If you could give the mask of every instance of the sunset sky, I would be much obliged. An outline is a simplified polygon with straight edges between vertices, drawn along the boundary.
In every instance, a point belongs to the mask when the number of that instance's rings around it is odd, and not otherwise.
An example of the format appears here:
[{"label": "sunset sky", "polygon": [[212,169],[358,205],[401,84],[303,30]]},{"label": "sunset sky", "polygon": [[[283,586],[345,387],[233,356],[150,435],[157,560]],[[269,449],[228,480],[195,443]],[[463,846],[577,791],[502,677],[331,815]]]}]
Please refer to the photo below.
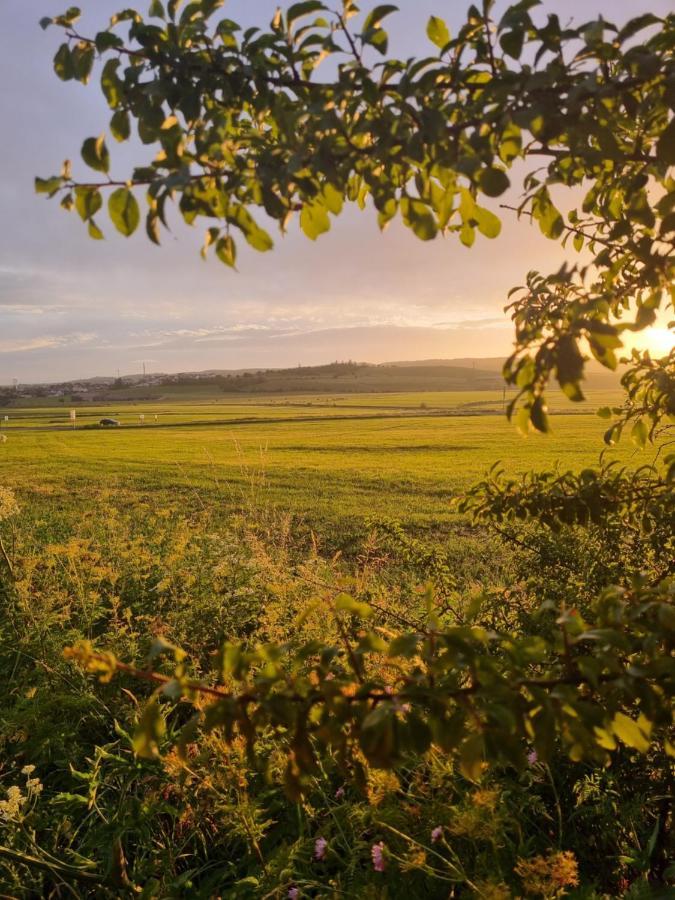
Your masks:
[{"label": "sunset sky", "polygon": [[[498,241],[480,240],[468,251],[453,235],[424,245],[397,224],[381,236],[373,214],[348,209],[317,244],[303,238],[296,223],[270,254],[262,255],[241,247],[238,274],[212,259],[206,264],[198,257],[204,228],[178,227],[159,250],[140,234],[126,241],[107,224],[105,242],[90,241],[79,218],[33,194],[33,177],[55,174],[64,158],[77,159],[83,138],[103,132],[110,114],[96,84],[61,83],[52,72],[52,56],[59,42],[58,30],[40,31],[38,19],[65,11],[67,0],[4,0],[0,48],[0,112],[3,134],[0,185],[0,383],[51,380],[141,371],[171,371],[308,364],[348,358],[374,362],[398,359],[502,355],[510,352],[511,325],[502,312],[508,288],[521,282],[528,269],[552,270],[563,260],[563,251],[525,224],[507,225]],[[429,51],[424,28],[429,14],[441,15],[455,29],[462,20],[469,0],[400,0],[401,13],[390,18],[391,53],[405,56]],[[541,8],[582,22],[600,13],[614,23],[647,11],[664,14],[672,10],[672,0],[546,0]],[[271,0],[229,0],[226,14],[243,24],[268,24],[277,4]],[[119,0],[81,0],[84,34],[106,26],[109,15],[133,3]],[[134,151],[111,144],[114,173],[125,175]]]}]

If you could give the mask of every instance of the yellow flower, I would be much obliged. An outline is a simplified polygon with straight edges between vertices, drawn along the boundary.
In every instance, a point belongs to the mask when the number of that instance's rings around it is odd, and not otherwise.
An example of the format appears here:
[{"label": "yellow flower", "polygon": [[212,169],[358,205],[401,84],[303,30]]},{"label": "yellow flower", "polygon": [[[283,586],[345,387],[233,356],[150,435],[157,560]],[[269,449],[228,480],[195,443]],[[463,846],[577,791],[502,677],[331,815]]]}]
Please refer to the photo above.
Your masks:
[{"label": "yellow flower", "polygon": [[0,800],[0,818],[7,821],[18,819],[23,805],[26,799],[18,786],[10,786],[7,790],[7,800]]},{"label": "yellow flower", "polygon": [[7,488],[0,486],[0,522],[1,522],[19,513],[20,508],[12,491]]},{"label": "yellow flower", "polygon": [[550,900],[565,896],[567,887],[574,887],[578,885],[578,865],[574,854],[569,851],[556,852],[552,851],[545,857],[540,855],[528,860],[522,858],[518,863],[514,871],[522,878],[524,888],[527,894],[544,897]]},{"label": "yellow flower", "polygon": [[492,811],[496,808],[499,800],[499,792],[495,790],[482,789],[474,792],[471,799],[476,806]]},{"label": "yellow flower", "polygon": [[400,789],[400,783],[396,775],[390,771],[374,769],[369,771],[368,780],[368,797],[370,802],[376,806],[382,803],[382,802],[388,794],[394,793]]},{"label": "yellow flower", "polygon": [[481,900],[509,900],[512,896],[510,889],[504,884],[491,881],[481,881],[476,883],[476,891],[475,896]]}]

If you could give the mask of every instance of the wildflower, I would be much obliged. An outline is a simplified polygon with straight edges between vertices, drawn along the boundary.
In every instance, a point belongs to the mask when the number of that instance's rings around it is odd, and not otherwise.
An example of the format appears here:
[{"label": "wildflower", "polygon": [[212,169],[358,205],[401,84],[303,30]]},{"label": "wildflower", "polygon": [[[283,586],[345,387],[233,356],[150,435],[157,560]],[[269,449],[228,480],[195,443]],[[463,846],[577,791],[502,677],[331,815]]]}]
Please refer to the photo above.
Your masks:
[{"label": "wildflower", "polygon": [[328,844],[327,840],[323,837],[319,837],[315,842],[314,853],[314,859],[319,860],[323,860],[325,857]]},{"label": "wildflower", "polygon": [[384,854],[385,847],[384,842],[380,841],[379,843],[375,844],[371,847],[371,854],[374,870],[378,872],[384,872],[386,865]]},{"label": "wildflower", "polygon": [[550,859],[551,869],[551,880],[556,887],[577,886],[579,882],[578,877],[578,865],[575,857],[573,853],[569,851],[565,851],[554,854]]},{"label": "wildflower", "polygon": [[508,887],[502,882],[498,883],[491,881],[481,881],[476,884],[477,894],[482,900],[511,900],[512,894]]},{"label": "wildflower", "polygon": [[29,778],[26,783],[26,787],[31,795],[35,795],[41,793],[43,790],[43,785],[38,778],[31,779]]},{"label": "wildflower", "polygon": [[528,763],[532,766],[532,765],[536,764],[538,760],[538,756],[536,750],[532,750],[527,756]]},{"label": "wildflower", "polygon": [[21,773],[28,776],[32,774],[36,767],[33,765],[27,765],[22,768]]},{"label": "wildflower", "polygon": [[381,804],[387,796],[392,794],[400,790],[400,782],[396,775],[392,772],[384,770],[370,770],[368,777],[368,797],[371,804],[377,806]]},{"label": "wildflower", "polygon": [[527,892],[531,894],[537,894],[552,898],[556,898],[564,896],[567,887],[575,887],[579,884],[578,873],[578,865],[574,854],[568,851],[558,852],[551,851],[547,857],[539,856],[529,859],[520,859],[515,869],[515,873],[520,876]]},{"label": "wildflower", "polygon": [[291,887],[288,891],[287,897],[291,900],[298,900],[299,896],[300,896],[298,887]]},{"label": "wildflower", "polygon": [[443,834],[443,830],[442,826],[437,826],[432,830],[431,835],[431,839],[432,843],[435,843],[442,839]]},{"label": "wildflower", "polygon": [[335,793],[335,797],[338,801],[343,799],[345,795],[345,791],[344,787],[339,787]]},{"label": "wildflower", "polygon": [[3,521],[15,515],[20,511],[14,495],[12,491],[4,487],[0,487],[0,521]]},{"label": "wildflower", "polygon": [[0,801],[0,819],[9,820],[17,819],[20,813],[26,798],[22,793],[18,786],[10,786],[7,790],[7,799]]},{"label": "wildflower", "polygon": [[471,799],[476,806],[490,811],[494,811],[498,805],[499,799],[499,793],[494,790],[483,789],[474,792]]}]

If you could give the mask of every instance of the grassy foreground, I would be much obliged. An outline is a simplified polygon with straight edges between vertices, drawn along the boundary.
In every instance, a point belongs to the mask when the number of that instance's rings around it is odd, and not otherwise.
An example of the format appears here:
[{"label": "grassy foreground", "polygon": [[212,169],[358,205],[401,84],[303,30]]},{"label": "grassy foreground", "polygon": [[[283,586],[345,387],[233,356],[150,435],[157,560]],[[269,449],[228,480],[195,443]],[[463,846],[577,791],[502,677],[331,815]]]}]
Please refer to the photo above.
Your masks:
[{"label": "grassy foreground", "polygon": [[[523,438],[500,416],[495,396],[426,395],[360,396],[335,409],[316,397],[240,405],[167,404],[144,413],[153,423],[137,426],[139,406],[122,407],[123,429],[61,428],[62,422],[46,423],[41,410],[17,411],[0,448],[0,531],[9,564],[0,567],[0,672],[7,686],[0,708],[0,889],[12,897],[385,897],[626,897],[637,872],[624,861],[638,857],[652,827],[642,800],[650,791],[649,776],[575,768],[563,757],[550,769],[533,759],[528,772],[496,772],[477,784],[457,770],[452,758],[434,749],[423,761],[382,772],[364,765],[360,783],[349,784],[329,765],[317,773],[303,802],[289,801],[284,786],[284,760],[273,740],[260,742],[260,765],[252,767],[243,741],[213,733],[180,759],[173,742],[182,717],[167,719],[160,760],[136,757],[133,735],[148,688],[133,677],[98,685],[63,658],[63,648],[84,638],[142,665],[157,638],[185,648],[195,677],[207,678],[224,639],[257,643],[340,639],[332,601],[344,589],[383,612],[377,626],[385,636],[401,621],[420,620],[430,595],[441,622],[454,622],[481,593],[495,622],[517,629],[542,600],[532,555],[464,522],[450,507],[450,499],[479,479],[498,458],[510,474],[557,466],[578,470],[595,462],[603,426],[590,409],[554,416],[554,435]],[[606,576],[602,555],[586,545],[586,575],[558,579],[556,590],[582,605]],[[631,467],[644,461],[626,442],[608,454]],[[578,559],[580,546],[571,539],[559,552]]]}]

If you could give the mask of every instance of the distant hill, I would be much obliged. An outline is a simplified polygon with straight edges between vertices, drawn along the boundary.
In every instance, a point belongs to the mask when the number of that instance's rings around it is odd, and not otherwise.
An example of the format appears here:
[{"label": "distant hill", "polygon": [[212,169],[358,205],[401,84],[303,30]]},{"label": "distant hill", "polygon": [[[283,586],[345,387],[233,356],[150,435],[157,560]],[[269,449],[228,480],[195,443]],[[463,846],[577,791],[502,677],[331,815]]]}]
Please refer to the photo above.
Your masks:
[{"label": "distant hill", "polygon": [[[442,391],[499,390],[503,385],[497,373],[478,369],[444,365],[376,365],[349,362],[317,366],[306,366],[287,369],[233,372],[210,375],[205,374],[166,376],[153,383],[152,390],[159,396],[165,391],[172,394],[178,390],[210,386],[215,387],[224,394],[313,394]],[[130,391],[122,385],[106,392],[106,399],[132,397],[141,387],[135,384]]]},{"label": "distant hill", "polygon": [[[0,399],[0,405],[17,405],[29,398],[68,398],[70,402],[91,403],[125,400],[135,401],[193,397],[216,399],[224,394],[330,394],[447,391],[503,391],[504,385],[501,373],[505,358],[490,358],[430,359],[374,364],[355,362],[337,362],[325,365],[277,369],[213,370],[173,374],[154,373],[113,378],[98,377],[55,385],[26,385]],[[586,383],[587,388],[608,389],[617,386],[617,375],[609,373],[592,361],[588,365]]]},{"label": "distant hill", "polygon": [[445,367],[479,369],[480,370],[495,373],[501,373],[506,357],[493,357],[489,358],[468,358],[446,359],[434,359],[411,361],[397,361],[383,364],[387,366],[408,368],[409,367]]}]

